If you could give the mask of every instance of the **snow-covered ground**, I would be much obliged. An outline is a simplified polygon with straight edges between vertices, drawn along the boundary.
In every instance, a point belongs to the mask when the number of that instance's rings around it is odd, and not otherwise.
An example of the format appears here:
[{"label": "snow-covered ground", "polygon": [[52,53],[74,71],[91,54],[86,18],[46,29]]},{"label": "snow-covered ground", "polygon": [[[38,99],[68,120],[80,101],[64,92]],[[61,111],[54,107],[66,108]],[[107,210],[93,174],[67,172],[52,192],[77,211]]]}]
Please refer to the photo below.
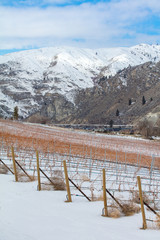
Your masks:
[{"label": "snow-covered ground", "polygon": [[43,240],[41,239],[49,240],[53,239],[58,240],[70,239],[71,240],[96,240],[100,239],[119,240],[148,240],[152,239],[157,240],[160,238],[160,230],[139,230],[142,226],[142,218],[141,213],[128,217],[122,217],[117,219],[101,217],[101,214],[103,206],[103,202],[89,202],[83,198],[73,198],[73,203],[64,203],[65,199],[66,191],[37,191],[37,182],[24,183],[20,182],[14,182],[14,176],[0,174],[0,240]]}]

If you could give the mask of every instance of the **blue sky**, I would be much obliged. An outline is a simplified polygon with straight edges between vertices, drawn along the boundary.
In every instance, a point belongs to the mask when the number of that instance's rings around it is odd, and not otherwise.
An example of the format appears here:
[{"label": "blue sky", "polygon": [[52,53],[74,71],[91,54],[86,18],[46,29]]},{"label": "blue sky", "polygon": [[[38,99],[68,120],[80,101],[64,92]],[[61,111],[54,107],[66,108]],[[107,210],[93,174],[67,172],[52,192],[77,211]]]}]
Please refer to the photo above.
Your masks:
[{"label": "blue sky", "polygon": [[[93,4],[100,2],[101,1],[97,0],[81,0],[83,1],[77,0],[45,0],[47,1],[43,0],[23,0],[19,1],[13,0],[1,0],[1,5],[6,6],[25,7],[29,6],[33,6],[45,7],[52,6],[58,6],[75,5],[79,5],[83,3],[87,3],[89,2]],[[101,2],[108,2],[111,0],[103,0]]]},{"label": "blue sky", "polygon": [[4,54],[10,52],[43,47],[58,46],[69,46],[93,48],[111,47],[130,46],[142,43],[155,44],[160,42],[160,0],[89,0],[85,0],[81,1],[77,0],[24,0],[19,1],[15,0],[0,0],[0,54]]}]

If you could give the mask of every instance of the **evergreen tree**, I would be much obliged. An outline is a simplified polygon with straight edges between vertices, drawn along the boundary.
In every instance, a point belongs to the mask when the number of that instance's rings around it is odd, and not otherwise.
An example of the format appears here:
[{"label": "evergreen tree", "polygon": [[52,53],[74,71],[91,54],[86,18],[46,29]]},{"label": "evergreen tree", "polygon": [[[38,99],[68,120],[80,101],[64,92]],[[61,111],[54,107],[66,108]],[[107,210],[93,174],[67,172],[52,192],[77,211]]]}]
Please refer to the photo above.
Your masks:
[{"label": "evergreen tree", "polygon": [[142,98],[142,104],[143,106],[146,102],[144,95]]},{"label": "evergreen tree", "polygon": [[109,123],[111,129],[113,126],[113,122],[114,124],[113,120],[112,121],[111,119]]},{"label": "evergreen tree", "polygon": [[18,120],[18,109],[17,105],[14,109],[13,115],[13,119]]},{"label": "evergreen tree", "polygon": [[116,115],[117,116],[119,116],[119,110],[117,108]]}]

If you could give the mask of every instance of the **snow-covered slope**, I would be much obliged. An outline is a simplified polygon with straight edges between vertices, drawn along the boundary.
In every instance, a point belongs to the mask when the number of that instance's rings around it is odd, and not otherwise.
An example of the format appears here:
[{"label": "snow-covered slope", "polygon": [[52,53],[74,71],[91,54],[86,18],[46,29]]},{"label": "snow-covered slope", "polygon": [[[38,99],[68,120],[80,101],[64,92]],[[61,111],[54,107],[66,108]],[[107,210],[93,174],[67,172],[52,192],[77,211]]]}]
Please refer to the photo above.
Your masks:
[{"label": "snow-covered slope", "polygon": [[[144,231],[140,229],[142,226],[142,217],[140,213],[133,216],[123,217],[115,219],[110,217],[102,217],[103,202],[99,201],[87,202],[86,198],[72,196],[73,203],[65,203],[66,191],[36,191],[37,187],[37,182],[26,182],[28,183],[21,182],[15,183],[13,176],[0,174],[0,180],[1,184],[0,191],[1,196],[0,203],[0,208],[1,212],[0,219],[0,240],[43,240],[45,235],[45,240],[62,240],[66,239],[75,240],[97,240],[101,239],[120,240],[149,240],[151,239],[158,240],[160,235],[159,230],[148,229]],[[155,220],[155,214],[153,217],[153,213],[147,211],[147,217]],[[151,225],[150,222],[147,222],[149,229],[149,226],[155,227],[155,223]]]},{"label": "snow-covered slope", "polygon": [[2,115],[6,115],[6,113],[11,113],[16,105],[19,107],[21,115],[25,117],[37,110],[43,101],[43,97],[47,94],[51,94],[56,93],[61,94],[66,97],[69,101],[74,102],[74,91],[77,89],[84,89],[88,87],[93,87],[97,79],[103,76],[115,75],[117,71],[129,66],[129,65],[134,66],[150,61],[160,61],[160,45],[150,45],[142,44],[129,48],[90,49],[83,49],[68,47],[58,47],[24,51],[0,56],[0,110]]}]

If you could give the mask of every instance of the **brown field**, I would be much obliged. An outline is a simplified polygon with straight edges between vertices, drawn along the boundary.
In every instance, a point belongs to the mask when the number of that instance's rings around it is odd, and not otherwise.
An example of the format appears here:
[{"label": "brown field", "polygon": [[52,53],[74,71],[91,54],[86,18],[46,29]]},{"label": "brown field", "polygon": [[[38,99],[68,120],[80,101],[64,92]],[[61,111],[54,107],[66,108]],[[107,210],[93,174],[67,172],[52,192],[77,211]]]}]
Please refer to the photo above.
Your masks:
[{"label": "brown field", "polygon": [[67,154],[78,155],[84,157],[84,158],[91,157],[94,159],[108,160],[115,161],[117,156],[118,162],[126,162],[131,164],[135,164],[139,163],[140,166],[150,166],[151,164],[153,154],[155,157],[155,161],[154,166],[160,168],[160,142],[158,141],[149,140],[132,138],[128,137],[114,136],[103,134],[88,133],[86,132],[60,128],[50,126],[46,126],[34,124],[28,124],[17,122],[5,120],[0,120],[0,138],[2,143],[10,149],[11,146],[16,146],[16,148],[28,148],[37,150],[45,152],[49,151],[52,152],[56,152],[62,154]]}]

